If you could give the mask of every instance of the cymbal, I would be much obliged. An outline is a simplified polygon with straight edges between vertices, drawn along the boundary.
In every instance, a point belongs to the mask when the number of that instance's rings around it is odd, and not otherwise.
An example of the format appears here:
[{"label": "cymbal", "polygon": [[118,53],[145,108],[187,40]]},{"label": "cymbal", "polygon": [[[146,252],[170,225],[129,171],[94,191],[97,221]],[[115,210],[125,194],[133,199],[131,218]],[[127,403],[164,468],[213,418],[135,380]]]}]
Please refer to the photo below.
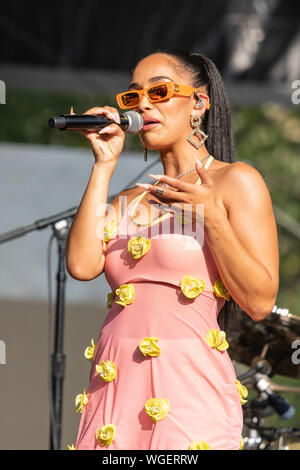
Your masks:
[{"label": "cymbal", "polygon": [[[226,331],[229,347],[227,351],[231,359],[250,366],[253,358],[261,356],[267,360],[272,369],[272,374],[277,374],[289,377],[300,379],[300,365],[292,360],[292,355],[297,350],[292,348],[293,341],[300,340],[300,318],[288,312],[287,309],[277,309],[285,312],[284,314],[273,312],[266,318],[262,321],[256,322],[245,312],[241,313],[238,318],[234,318],[229,324]],[[296,356],[300,358],[300,353]],[[298,347],[300,348],[300,342]]]}]

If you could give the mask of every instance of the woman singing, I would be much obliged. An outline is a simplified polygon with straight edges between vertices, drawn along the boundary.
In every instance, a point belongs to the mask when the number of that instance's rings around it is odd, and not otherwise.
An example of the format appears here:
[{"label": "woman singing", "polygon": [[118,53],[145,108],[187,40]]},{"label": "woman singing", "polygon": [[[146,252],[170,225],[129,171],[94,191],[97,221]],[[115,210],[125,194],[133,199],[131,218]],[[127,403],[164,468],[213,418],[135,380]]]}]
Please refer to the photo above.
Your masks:
[{"label": "woman singing", "polygon": [[[142,59],[135,67],[128,90],[118,94],[117,99],[120,108],[134,110],[142,116],[144,124],[139,136],[144,148],[159,151],[164,174],[150,175],[151,183],[137,183],[137,187],[124,190],[106,207],[109,183],[123,148],[124,133],[116,123],[97,132],[82,132],[91,143],[95,159],[89,182],[70,230],[67,242],[67,269],[73,278],[84,281],[93,279],[104,272],[111,289],[108,298],[109,310],[101,329],[97,343],[86,349],[86,357],[91,360],[90,384],[87,390],[76,396],[77,411],[82,413],[75,449],[120,450],[139,450],[240,449],[243,423],[242,405],[246,403],[247,389],[238,381],[227,350],[230,346],[220,325],[220,311],[225,312],[228,305],[237,305],[255,321],[262,321],[272,310],[277,296],[279,261],[276,224],[269,192],[261,174],[250,165],[236,160],[232,138],[230,113],[223,82],[213,62],[203,55],[177,52],[156,52]],[[119,123],[119,115],[115,108],[105,106],[88,110],[88,114],[103,114]]]}]

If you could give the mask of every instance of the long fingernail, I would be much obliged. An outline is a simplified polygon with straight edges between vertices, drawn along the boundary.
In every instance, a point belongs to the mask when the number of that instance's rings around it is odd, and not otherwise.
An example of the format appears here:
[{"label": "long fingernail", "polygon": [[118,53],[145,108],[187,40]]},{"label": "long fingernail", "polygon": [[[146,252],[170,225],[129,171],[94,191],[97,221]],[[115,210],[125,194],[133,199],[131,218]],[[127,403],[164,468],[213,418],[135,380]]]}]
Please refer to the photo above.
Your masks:
[{"label": "long fingernail", "polygon": [[145,189],[150,189],[150,185],[148,184],[136,183],[136,185]]},{"label": "long fingernail", "polygon": [[149,176],[155,179],[160,180],[162,176],[163,175],[154,175],[149,173],[148,176]]},{"label": "long fingernail", "polygon": [[196,157],[196,163],[201,169],[202,165],[202,164],[200,160]]},{"label": "long fingernail", "polygon": [[110,133],[110,132],[112,129],[112,127],[111,126],[107,126],[103,128],[97,133],[101,134]]}]

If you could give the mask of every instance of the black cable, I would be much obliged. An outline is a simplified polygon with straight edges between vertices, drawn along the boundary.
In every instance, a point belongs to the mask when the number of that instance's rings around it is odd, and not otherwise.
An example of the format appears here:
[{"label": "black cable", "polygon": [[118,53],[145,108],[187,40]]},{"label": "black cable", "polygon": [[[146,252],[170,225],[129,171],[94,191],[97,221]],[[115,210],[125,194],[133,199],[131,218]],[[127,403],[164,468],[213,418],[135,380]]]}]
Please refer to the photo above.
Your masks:
[{"label": "black cable", "polygon": [[[125,190],[133,184],[135,184],[139,179],[139,178],[143,176],[146,170],[145,169],[137,175],[134,179],[129,182],[124,189],[119,192],[121,192]],[[161,160],[159,157],[158,159],[151,163],[147,168],[147,170],[148,170],[154,166],[158,163],[162,161]]]}]

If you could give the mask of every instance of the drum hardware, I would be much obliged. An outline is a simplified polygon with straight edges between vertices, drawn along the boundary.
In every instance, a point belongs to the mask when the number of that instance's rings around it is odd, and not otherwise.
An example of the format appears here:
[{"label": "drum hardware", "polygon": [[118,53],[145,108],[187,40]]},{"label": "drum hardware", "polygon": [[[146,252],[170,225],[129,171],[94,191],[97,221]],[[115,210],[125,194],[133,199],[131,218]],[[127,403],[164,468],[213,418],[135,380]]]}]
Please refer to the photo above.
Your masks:
[{"label": "drum hardware", "polygon": [[296,387],[283,385],[272,382],[270,382],[270,389],[276,391],[287,392],[296,393],[300,393],[300,387]]},{"label": "drum hardware", "polygon": [[295,427],[292,427],[288,428],[283,428],[278,431],[274,444],[274,449],[277,450],[300,450],[300,429],[294,428]]},{"label": "drum hardware", "polygon": [[[245,450],[270,450],[288,448],[289,445],[297,446],[300,442],[298,435],[300,436],[300,430],[294,428],[287,433],[286,428],[265,427],[264,422],[267,417],[272,416],[275,412],[279,415],[281,419],[289,419],[295,414],[295,409],[284,399],[270,388],[273,384],[268,376],[259,372],[255,372],[255,368],[252,368],[252,376],[248,370],[248,375],[243,383],[248,389],[249,385],[248,383],[251,379],[251,385],[257,392],[257,397],[250,400],[243,406],[244,424],[248,429],[248,436],[243,437]],[[244,374],[237,378],[242,381],[243,377]],[[281,440],[278,439],[281,435]]]},{"label": "drum hardware", "polygon": [[275,306],[267,318],[260,322],[255,322],[246,314],[234,322],[227,335],[230,346],[228,352],[233,362],[237,362],[242,367],[243,365],[250,366],[249,370],[238,375],[237,378],[249,389],[256,390],[257,396],[250,400],[243,407],[244,423],[249,435],[243,436],[244,442],[244,449],[249,450],[280,450],[300,449],[300,429],[292,427],[265,427],[265,419],[277,413],[280,418],[288,420],[294,415],[295,409],[277,392],[300,393],[300,387],[289,386],[276,383],[269,378],[276,374],[300,379],[300,369],[298,364],[293,363],[292,358],[293,351],[292,346],[295,340],[300,340],[300,318],[290,313],[288,309]]},{"label": "drum hardware", "polygon": [[265,360],[265,368],[264,372],[270,375],[269,369],[272,368],[272,375],[276,374],[288,377],[300,379],[300,366],[292,360],[292,356],[295,351],[292,346],[297,340],[300,341],[300,317],[293,314],[286,308],[280,308],[275,305],[271,313],[263,321],[255,322],[246,312],[242,313],[236,318],[229,323],[226,333],[230,346],[228,353],[232,361],[236,361],[240,363],[254,368],[258,361]]}]

